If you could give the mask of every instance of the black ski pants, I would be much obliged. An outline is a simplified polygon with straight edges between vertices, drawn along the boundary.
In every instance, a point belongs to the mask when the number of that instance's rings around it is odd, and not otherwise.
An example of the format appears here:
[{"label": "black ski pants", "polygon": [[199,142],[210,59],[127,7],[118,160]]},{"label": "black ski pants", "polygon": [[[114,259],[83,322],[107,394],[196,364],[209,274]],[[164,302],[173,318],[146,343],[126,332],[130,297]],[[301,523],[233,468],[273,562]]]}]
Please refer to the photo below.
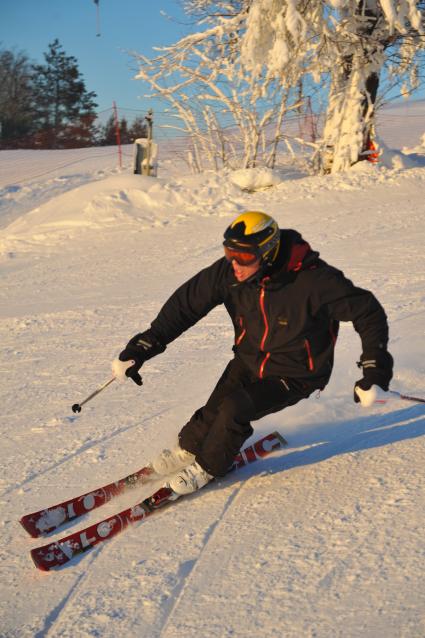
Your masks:
[{"label": "black ski pants", "polygon": [[243,444],[254,432],[250,422],[259,419],[268,414],[279,411],[309,396],[314,389],[298,380],[275,377],[257,379],[236,357],[228,364],[206,404],[195,412],[190,420],[179,433],[179,443],[182,448],[194,454],[198,463],[214,477],[224,476],[232,465],[234,457],[240,450]]}]

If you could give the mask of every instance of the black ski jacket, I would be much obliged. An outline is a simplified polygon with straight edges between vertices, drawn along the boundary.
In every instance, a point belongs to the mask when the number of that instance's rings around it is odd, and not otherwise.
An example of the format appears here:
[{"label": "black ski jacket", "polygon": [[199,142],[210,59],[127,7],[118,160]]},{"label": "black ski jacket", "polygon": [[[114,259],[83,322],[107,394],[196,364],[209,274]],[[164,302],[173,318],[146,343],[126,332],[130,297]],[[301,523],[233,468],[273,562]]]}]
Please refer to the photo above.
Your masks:
[{"label": "black ski jacket", "polygon": [[197,322],[217,305],[224,304],[232,320],[235,331],[235,342],[233,348],[236,357],[242,361],[257,378],[273,377],[301,379],[308,388],[324,388],[329,379],[333,365],[334,349],[340,321],[351,321],[362,340],[363,355],[374,356],[377,351],[385,350],[388,342],[388,326],[385,312],[372,293],[355,286],[342,273],[319,258],[319,253],[312,250],[295,230],[282,230],[279,254],[271,269],[258,273],[247,281],[237,282],[231,264],[223,257],[194,276],[175,291],[165,304],[151,325],[152,334],[164,347]]}]

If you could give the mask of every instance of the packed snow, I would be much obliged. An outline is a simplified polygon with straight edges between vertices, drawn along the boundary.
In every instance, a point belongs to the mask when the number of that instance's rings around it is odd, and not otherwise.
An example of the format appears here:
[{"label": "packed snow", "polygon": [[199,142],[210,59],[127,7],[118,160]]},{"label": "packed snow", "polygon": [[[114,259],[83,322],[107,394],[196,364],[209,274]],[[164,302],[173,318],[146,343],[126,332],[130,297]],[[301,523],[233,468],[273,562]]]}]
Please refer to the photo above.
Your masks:
[{"label": "packed snow", "polygon": [[[0,635],[8,638],[41,637],[236,638],[332,638],[418,638],[425,635],[424,542],[425,406],[397,399],[365,410],[351,400],[361,345],[351,325],[343,324],[338,342],[334,375],[324,393],[255,423],[255,438],[277,430],[288,440],[289,446],[179,502],[54,571],[42,574],[30,561],[29,550],[47,541],[29,538],[18,522],[22,515],[94,489],[140,468],[161,449],[173,443],[180,428],[206,399],[231,355],[233,332],[225,310],[218,308],[142,368],[144,386],[115,382],[75,415],[70,409],[111,377],[110,364],[133,334],[147,327],[171,292],[193,274],[222,255],[222,233],[231,219],[244,210],[262,210],[274,216],[282,227],[298,229],[325,260],[340,268],[358,285],[373,290],[387,310],[395,368],[392,388],[404,394],[424,396],[425,165],[387,167],[366,163],[343,175],[313,178],[284,160],[275,172],[183,174],[163,149],[157,179],[132,174],[130,153],[121,171],[108,154],[99,157],[91,150],[79,150],[80,163],[60,169],[67,151],[31,151],[33,178],[21,166],[26,152],[0,152],[0,171],[3,176],[0,204],[0,318],[2,386],[1,455]],[[146,486],[117,499],[48,537],[54,540],[115,513],[149,495]],[[408,148],[421,157],[423,126]]]}]

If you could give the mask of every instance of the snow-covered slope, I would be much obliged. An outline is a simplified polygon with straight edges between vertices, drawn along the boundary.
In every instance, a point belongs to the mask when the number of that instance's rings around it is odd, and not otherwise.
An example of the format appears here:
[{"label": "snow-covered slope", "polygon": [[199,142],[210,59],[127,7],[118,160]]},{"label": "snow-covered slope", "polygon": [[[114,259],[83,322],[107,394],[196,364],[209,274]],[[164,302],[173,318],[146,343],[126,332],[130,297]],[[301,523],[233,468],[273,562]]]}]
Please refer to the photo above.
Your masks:
[{"label": "snow-covered slope", "polygon": [[[7,637],[137,636],[141,638],[316,637],[416,638],[425,635],[424,545],[425,411],[423,406],[399,401],[365,410],[352,402],[352,386],[360,374],[356,366],[361,344],[350,325],[342,326],[333,379],[322,395],[255,423],[257,436],[277,428],[289,441],[290,447],[183,501],[74,561],[60,571],[44,574],[34,569],[27,552],[40,542],[28,538],[17,522],[23,514],[90,489],[137,469],[162,447],[173,442],[179,429],[206,398],[231,354],[232,330],[223,308],[214,311],[143,368],[144,386],[114,384],[74,416],[70,407],[108,379],[110,361],[134,333],[147,326],[175,286],[221,255],[221,235],[228,222],[242,209],[263,209],[276,217],[282,227],[297,227],[327,261],[343,269],[358,285],[374,290],[388,312],[391,330],[391,349],[396,361],[393,389],[424,396],[424,272],[425,169],[389,170],[366,165],[344,176],[315,178],[284,170],[273,177],[274,187],[252,193],[245,192],[243,176],[208,173],[197,178],[162,172],[159,179],[144,178],[97,165],[79,174],[34,179],[26,187],[15,173],[0,199],[0,323],[2,384],[1,393],[1,528],[0,635]],[[146,488],[105,506],[66,531],[93,522],[148,494]],[[36,160],[42,173],[45,152]]]},{"label": "snow-covered slope", "polygon": [[387,145],[391,148],[401,149],[417,145],[425,131],[425,100],[404,100],[389,104],[378,111],[377,116],[377,132],[384,140]]}]

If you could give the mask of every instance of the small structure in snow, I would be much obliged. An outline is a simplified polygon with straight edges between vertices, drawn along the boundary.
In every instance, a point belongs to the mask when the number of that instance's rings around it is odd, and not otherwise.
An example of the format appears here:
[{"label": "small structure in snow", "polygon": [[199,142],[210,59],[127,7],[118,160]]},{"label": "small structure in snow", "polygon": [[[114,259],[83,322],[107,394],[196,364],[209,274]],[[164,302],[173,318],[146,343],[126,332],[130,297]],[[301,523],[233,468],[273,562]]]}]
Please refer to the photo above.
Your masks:
[{"label": "small structure in snow", "polygon": [[137,138],[134,142],[134,174],[139,174],[147,176],[157,176],[157,167],[158,145],[150,140],[145,138]]}]

